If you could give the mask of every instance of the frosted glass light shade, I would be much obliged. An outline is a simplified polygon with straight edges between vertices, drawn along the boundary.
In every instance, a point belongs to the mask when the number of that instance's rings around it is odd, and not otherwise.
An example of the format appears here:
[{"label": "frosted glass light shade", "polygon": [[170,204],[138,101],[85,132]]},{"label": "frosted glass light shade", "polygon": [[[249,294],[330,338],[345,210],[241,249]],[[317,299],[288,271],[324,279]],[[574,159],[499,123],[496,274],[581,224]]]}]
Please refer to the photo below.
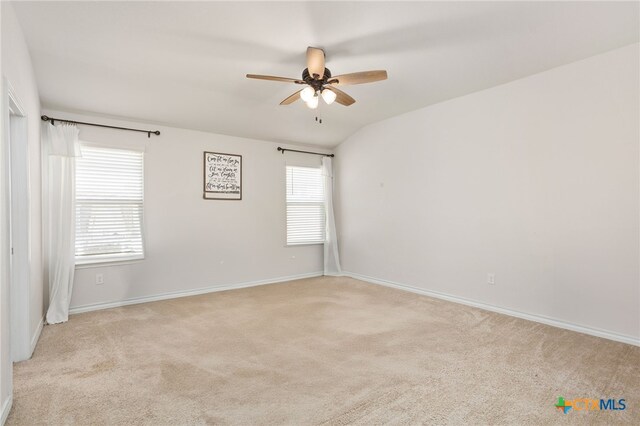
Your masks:
[{"label": "frosted glass light shade", "polygon": [[317,96],[313,96],[310,100],[306,102],[307,106],[312,109],[316,109],[318,106],[319,101],[319,97]]},{"label": "frosted glass light shade", "polygon": [[332,104],[335,100],[337,96],[336,93],[330,90],[324,89],[321,94],[323,99],[327,105],[328,105]]},{"label": "frosted glass light shade", "polygon": [[310,86],[308,86],[300,92],[300,97],[303,101],[308,102],[315,96],[315,90]]}]

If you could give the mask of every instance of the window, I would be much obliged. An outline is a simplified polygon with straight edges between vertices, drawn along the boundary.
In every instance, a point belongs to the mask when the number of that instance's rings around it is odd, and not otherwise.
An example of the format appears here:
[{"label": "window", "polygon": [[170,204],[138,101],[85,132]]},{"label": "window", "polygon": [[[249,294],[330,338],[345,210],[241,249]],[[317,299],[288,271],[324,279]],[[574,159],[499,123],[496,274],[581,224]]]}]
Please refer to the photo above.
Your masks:
[{"label": "window", "polygon": [[98,148],[82,145],[82,157],[76,158],[76,229],[75,256],[77,264],[139,259],[144,258],[142,232],[143,206],[143,152],[118,149]]},{"label": "window", "polygon": [[325,221],[324,188],[322,173],[320,168],[286,166],[286,203],[287,225],[287,245],[312,244],[324,243],[325,237]]}]

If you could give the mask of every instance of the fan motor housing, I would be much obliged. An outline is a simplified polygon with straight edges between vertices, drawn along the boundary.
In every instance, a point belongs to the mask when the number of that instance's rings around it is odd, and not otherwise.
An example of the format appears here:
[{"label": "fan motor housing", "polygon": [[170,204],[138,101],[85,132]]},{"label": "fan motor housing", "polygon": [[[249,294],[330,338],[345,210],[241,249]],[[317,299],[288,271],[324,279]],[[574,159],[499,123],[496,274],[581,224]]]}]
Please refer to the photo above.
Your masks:
[{"label": "fan motor housing", "polygon": [[315,90],[320,90],[325,83],[331,78],[331,73],[329,69],[325,67],[323,78],[315,80],[310,74],[307,67],[302,71],[302,78],[308,85],[312,86]]}]

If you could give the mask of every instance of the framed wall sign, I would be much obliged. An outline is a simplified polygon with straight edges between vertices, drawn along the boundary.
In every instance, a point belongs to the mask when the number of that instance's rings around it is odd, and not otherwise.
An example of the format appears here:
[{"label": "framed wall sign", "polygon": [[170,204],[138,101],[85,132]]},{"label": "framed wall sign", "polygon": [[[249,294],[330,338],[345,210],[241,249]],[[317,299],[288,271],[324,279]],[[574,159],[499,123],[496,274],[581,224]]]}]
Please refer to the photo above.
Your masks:
[{"label": "framed wall sign", "polygon": [[203,198],[211,200],[242,200],[242,156],[230,154],[210,152],[204,152],[204,187]]}]

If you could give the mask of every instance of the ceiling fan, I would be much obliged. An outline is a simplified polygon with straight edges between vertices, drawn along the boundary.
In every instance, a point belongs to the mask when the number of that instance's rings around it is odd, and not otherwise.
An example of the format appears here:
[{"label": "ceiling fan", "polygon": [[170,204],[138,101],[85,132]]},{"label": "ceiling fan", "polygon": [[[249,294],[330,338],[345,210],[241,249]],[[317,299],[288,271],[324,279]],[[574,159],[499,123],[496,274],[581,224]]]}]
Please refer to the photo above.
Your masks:
[{"label": "ceiling fan", "polygon": [[309,108],[314,109],[318,107],[320,96],[328,104],[335,102],[345,106],[351,106],[356,100],[336,87],[348,85],[368,83],[387,79],[387,72],[383,70],[368,71],[332,76],[329,69],[325,67],[325,53],[321,48],[308,47],[306,52],[307,66],[302,73],[302,78],[298,79],[263,75],[247,74],[246,78],[276,81],[298,84],[307,86],[284,99],[279,105],[288,105],[300,98],[306,103]]}]

